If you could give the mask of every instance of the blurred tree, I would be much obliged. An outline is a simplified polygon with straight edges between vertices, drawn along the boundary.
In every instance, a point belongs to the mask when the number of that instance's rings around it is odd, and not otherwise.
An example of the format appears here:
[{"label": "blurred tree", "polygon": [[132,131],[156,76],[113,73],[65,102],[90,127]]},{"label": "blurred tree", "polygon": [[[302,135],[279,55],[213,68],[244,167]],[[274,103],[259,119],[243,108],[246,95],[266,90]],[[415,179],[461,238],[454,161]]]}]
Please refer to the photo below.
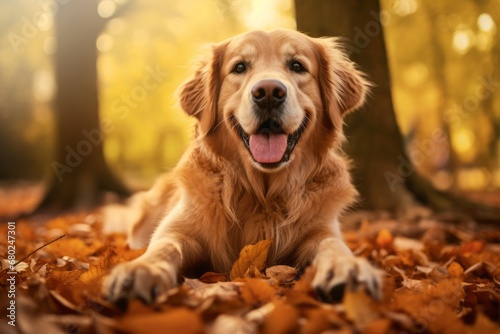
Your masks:
[{"label": "blurred tree", "polygon": [[74,207],[87,207],[96,204],[103,191],[112,191],[119,195],[127,195],[128,191],[109,169],[105,161],[102,148],[103,134],[100,125],[98,107],[97,73],[96,66],[97,59],[96,40],[106,21],[98,17],[96,0],[90,1],[72,1],[60,7],[56,17],[56,36],[58,45],[55,55],[55,66],[57,89],[57,97],[55,103],[56,135],[56,159],[51,163],[52,175],[46,194],[36,211],[42,211]]},{"label": "blurred tree", "polygon": [[[354,160],[355,166],[353,173],[354,181],[361,195],[361,204],[365,207],[371,209],[396,210],[404,209],[418,202],[430,205],[438,209],[461,208],[478,214],[478,206],[433,188],[430,182],[420,176],[405,151],[402,135],[399,130],[393,106],[389,71],[382,20],[387,19],[380,16],[380,4],[378,0],[331,1],[314,0],[295,0],[297,25],[298,29],[313,36],[345,36],[346,49],[352,60],[356,62],[375,84],[371,96],[363,109],[347,116],[345,130],[348,140],[346,151]],[[481,214],[487,208],[481,207]]]}]

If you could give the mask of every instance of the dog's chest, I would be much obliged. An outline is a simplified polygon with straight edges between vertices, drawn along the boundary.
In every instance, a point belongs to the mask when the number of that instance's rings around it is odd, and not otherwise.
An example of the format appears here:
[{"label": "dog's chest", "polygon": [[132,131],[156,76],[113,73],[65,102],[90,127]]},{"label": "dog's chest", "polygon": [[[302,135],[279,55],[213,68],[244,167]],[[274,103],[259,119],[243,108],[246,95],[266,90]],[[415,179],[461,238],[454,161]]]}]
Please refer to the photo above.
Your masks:
[{"label": "dog's chest", "polygon": [[246,245],[253,244],[261,240],[275,240],[282,232],[292,229],[296,229],[302,219],[302,215],[293,215],[289,202],[284,197],[276,197],[269,200],[262,204],[251,196],[242,196],[235,204],[235,214],[237,222],[231,224],[231,228],[228,231],[228,238],[231,242],[233,249],[239,252],[240,249]]}]

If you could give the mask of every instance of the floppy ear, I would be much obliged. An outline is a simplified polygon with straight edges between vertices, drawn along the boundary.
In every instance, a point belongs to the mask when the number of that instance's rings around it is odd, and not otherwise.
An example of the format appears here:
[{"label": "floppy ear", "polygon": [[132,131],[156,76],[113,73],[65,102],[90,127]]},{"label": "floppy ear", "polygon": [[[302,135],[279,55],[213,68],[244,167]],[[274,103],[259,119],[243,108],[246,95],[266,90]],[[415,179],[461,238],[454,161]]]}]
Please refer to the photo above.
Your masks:
[{"label": "floppy ear", "polygon": [[328,122],[336,128],[340,130],[342,123],[342,117],[347,113],[359,107],[364,103],[366,95],[371,84],[365,78],[365,74],[358,70],[353,62],[350,61],[335,38],[322,38],[316,40],[319,50],[320,65],[319,74],[319,82],[324,106]]},{"label": "floppy ear", "polygon": [[195,70],[194,75],[179,88],[179,94],[181,107],[189,115],[198,118],[198,124],[196,132],[196,136],[200,135],[204,136],[210,133],[214,128],[217,121],[217,105],[220,88],[220,71],[223,55],[224,47],[221,43],[220,45],[213,45],[209,54],[200,60]]}]

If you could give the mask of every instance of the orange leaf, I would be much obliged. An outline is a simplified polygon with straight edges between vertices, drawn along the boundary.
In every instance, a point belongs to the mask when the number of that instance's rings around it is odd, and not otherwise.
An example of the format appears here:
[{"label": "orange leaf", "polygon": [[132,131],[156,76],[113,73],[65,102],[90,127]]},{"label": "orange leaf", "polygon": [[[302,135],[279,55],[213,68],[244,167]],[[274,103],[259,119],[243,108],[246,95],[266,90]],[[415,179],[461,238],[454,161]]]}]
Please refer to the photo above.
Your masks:
[{"label": "orange leaf", "polygon": [[200,281],[204,283],[209,283],[226,282],[228,281],[227,274],[218,273],[210,272],[205,272],[199,279]]},{"label": "orange leaf", "polygon": [[361,289],[357,291],[346,291],[344,298],[344,302],[346,314],[346,317],[354,323],[362,327],[373,321],[379,317],[378,313],[375,308],[373,300]]},{"label": "orange leaf", "polygon": [[64,270],[53,270],[50,274],[47,280],[47,288],[51,290],[56,289],[59,285],[63,285],[70,286],[79,283],[79,277],[83,274],[83,270],[72,270],[68,271]]},{"label": "orange leaf", "polygon": [[331,332],[346,333],[353,332],[342,328],[347,325],[339,317],[335,311],[329,308],[321,307],[313,308],[305,307],[301,307],[300,310],[304,316],[303,320],[303,324],[300,331],[302,333],[328,333],[328,330],[337,329]]},{"label": "orange leaf", "polygon": [[244,276],[244,278],[265,278],[266,276],[261,273],[259,269],[252,265],[246,272]]},{"label": "orange leaf", "polygon": [[292,333],[296,332],[298,326],[299,314],[298,310],[290,304],[277,303],[273,310],[264,320],[262,331],[263,333],[276,334],[281,334]]},{"label": "orange leaf", "polygon": [[485,245],[484,241],[478,240],[474,240],[467,242],[463,243],[460,247],[460,251],[462,254],[473,253],[479,253],[483,250]]},{"label": "orange leaf", "polygon": [[68,237],[60,240],[52,244],[47,247],[47,251],[51,253],[55,257],[61,257],[66,256],[80,260],[87,260],[87,257],[93,254],[104,246],[103,243],[98,240],[94,240],[90,245],[86,244],[83,240],[76,238],[72,238]]},{"label": "orange leaf", "polygon": [[450,276],[453,277],[460,277],[463,275],[464,271],[464,270],[460,264],[456,262],[452,262],[448,267],[448,271]]},{"label": "orange leaf", "polygon": [[307,294],[312,294],[314,293],[312,289],[312,282],[314,278],[316,271],[316,269],[312,266],[308,266],[310,267],[307,267],[304,273],[301,277],[299,281],[295,284],[294,289],[296,291],[301,292]]},{"label": "orange leaf", "polygon": [[244,277],[245,273],[253,266],[260,270],[264,269],[267,258],[268,253],[271,242],[270,240],[263,240],[253,245],[248,245],[243,248],[240,253],[238,260],[234,263],[230,273],[230,279],[234,280],[238,278]]},{"label": "orange leaf", "polygon": [[364,328],[363,333],[378,334],[382,334],[390,332],[391,322],[389,319],[378,319],[370,323]]},{"label": "orange leaf", "polygon": [[295,268],[283,265],[278,265],[266,269],[265,273],[271,280],[277,284],[289,285],[294,283],[297,276],[297,271]]},{"label": "orange leaf", "polygon": [[362,328],[371,322],[379,318],[379,315],[376,309],[376,306],[372,298],[366,294],[365,290],[360,287],[352,291],[349,287],[346,290],[344,297],[344,302],[346,317],[358,326]]},{"label": "orange leaf", "polygon": [[391,247],[393,242],[393,238],[392,234],[388,229],[384,228],[378,233],[378,235],[376,239],[376,244],[381,248],[387,249]]},{"label": "orange leaf", "polygon": [[128,333],[175,333],[192,334],[203,333],[203,323],[200,317],[196,312],[183,308],[179,308],[166,312],[159,312],[148,314],[139,314],[135,316],[131,315],[122,318],[118,326],[121,331]]},{"label": "orange leaf", "polygon": [[100,283],[102,279],[107,272],[109,268],[109,258],[105,256],[96,264],[94,264],[90,265],[90,269],[80,276],[80,281],[86,284],[89,284],[98,282]]},{"label": "orange leaf", "polygon": [[245,285],[243,286],[241,291],[241,295],[246,303],[250,305],[259,304],[263,304],[271,301],[276,294],[276,290],[272,287],[265,281],[260,279],[250,278],[245,281]]}]

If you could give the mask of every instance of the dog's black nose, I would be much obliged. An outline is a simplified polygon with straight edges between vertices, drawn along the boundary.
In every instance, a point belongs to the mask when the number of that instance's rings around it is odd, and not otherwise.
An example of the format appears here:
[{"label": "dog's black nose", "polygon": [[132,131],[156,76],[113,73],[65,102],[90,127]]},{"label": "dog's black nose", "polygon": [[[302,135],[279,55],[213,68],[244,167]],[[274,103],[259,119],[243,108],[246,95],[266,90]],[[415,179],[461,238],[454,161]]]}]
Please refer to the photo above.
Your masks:
[{"label": "dog's black nose", "polygon": [[271,110],[281,105],[286,99],[287,94],[287,90],[284,84],[277,80],[261,80],[254,85],[251,91],[253,101],[261,108]]}]

